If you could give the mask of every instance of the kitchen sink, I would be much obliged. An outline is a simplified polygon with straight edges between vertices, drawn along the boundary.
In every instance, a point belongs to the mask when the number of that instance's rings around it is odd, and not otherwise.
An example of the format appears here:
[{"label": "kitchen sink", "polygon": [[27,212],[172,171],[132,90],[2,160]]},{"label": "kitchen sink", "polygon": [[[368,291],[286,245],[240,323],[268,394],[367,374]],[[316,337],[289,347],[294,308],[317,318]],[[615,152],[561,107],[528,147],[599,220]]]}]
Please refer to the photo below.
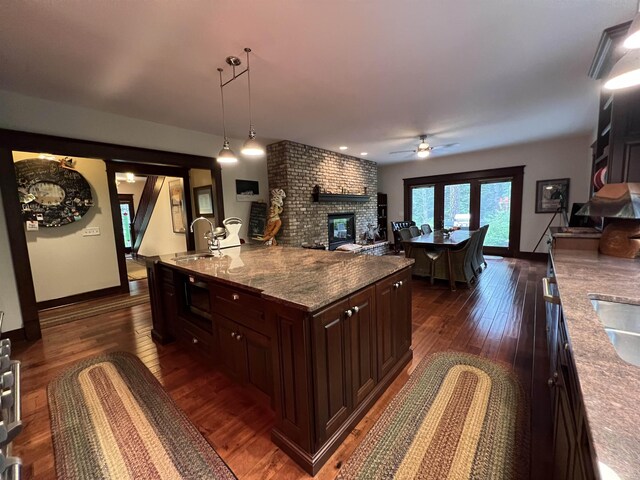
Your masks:
[{"label": "kitchen sink", "polygon": [[208,252],[204,252],[200,253],[191,254],[177,257],[171,259],[177,262],[188,261],[192,261],[202,259],[213,258],[215,257],[220,258],[219,254]]},{"label": "kitchen sink", "polygon": [[640,367],[640,305],[604,300],[600,299],[595,296],[591,296],[591,302],[610,340],[620,357],[627,362]]}]

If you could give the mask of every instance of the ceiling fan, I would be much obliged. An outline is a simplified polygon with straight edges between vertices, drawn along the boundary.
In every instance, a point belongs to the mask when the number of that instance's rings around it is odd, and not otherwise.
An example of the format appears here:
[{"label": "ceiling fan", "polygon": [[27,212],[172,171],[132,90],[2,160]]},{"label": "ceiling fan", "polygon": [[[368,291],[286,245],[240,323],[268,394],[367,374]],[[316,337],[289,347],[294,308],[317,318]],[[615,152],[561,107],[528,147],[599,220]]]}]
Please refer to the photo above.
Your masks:
[{"label": "ceiling fan", "polygon": [[417,153],[418,158],[425,158],[429,156],[432,150],[448,148],[459,145],[459,143],[452,143],[443,145],[431,146],[426,140],[428,135],[420,135],[420,142],[416,149],[410,150],[406,150],[389,152],[389,154],[410,153]]}]

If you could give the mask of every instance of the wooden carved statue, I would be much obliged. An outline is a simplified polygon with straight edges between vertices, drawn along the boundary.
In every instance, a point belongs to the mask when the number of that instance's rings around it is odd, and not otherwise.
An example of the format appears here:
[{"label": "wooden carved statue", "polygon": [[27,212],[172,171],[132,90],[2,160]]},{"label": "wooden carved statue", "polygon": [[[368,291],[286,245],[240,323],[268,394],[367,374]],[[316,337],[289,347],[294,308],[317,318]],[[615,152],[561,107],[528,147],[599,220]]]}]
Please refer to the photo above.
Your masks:
[{"label": "wooden carved statue", "polygon": [[269,217],[266,224],[264,234],[256,239],[264,242],[265,245],[278,245],[275,237],[281,227],[282,223],[279,215],[283,210],[283,199],[287,197],[283,189],[273,189],[271,192],[271,203],[269,211]]}]

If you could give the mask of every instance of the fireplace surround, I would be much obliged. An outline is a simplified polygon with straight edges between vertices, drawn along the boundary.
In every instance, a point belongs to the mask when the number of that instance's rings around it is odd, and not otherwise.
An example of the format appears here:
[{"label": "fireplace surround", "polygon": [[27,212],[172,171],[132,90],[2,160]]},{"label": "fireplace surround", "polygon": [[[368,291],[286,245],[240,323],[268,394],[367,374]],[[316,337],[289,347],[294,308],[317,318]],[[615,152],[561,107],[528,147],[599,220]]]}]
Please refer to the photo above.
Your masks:
[{"label": "fireplace surround", "polygon": [[353,243],[356,241],[355,223],[355,213],[333,213],[328,215],[328,250],[334,250],[339,246],[344,244]]}]

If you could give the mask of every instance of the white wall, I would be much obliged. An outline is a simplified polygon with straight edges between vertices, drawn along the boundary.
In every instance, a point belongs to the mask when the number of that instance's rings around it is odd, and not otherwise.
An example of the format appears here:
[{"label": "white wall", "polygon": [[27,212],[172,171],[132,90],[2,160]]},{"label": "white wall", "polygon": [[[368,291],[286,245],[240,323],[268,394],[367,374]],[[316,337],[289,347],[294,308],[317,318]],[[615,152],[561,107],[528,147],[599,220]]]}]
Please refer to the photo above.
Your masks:
[{"label": "white wall", "polygon": [[[388,194],[389,221],[404,220],[404,186],[403,179],[408,178],[525,165],[524,175],[522,221],[520,250],[526,252],[531,252],[553,214],[535,214],[536,180],[570,178],[570,203],[587,201],[588,197],[590,171],[589,166],[591,135],[578,136],[530,143],[458,155],[439,157],[435,156],[423,160],[380,166],[378,173],[379,191]],[[547,251],[544,239],[536,251]],[[554,225],[559,225],[559,219],[555,219]]]},{"label": "white wall", "polygon": [[225,213],[225,217],[238,217],[242,220],[243,224],[239,234],[240,238],[248,240],[248,226],[251,202],[236,201],[236,179],[259,181],[259,197],[254,201],[260,201],[267,202],[269,198],[268,185],[268,179],[266,157],[259,159],[245,159],[233,165],[222,165],[222,181]]},{"label": "white wall", "polygon": [[[0,90],[0,128],[9,129],[132,146],[214,157],[221,148],[222,138],[218,136],[127,117],[22,95],[6,91]],[[3,287],[1,295],[4,311],[20,312],[14,275],[11,268],[4,271],[0,283]],[[245,168],[259,172],[266,172],[266,159],[254,160],[241,159],[240,162],[247,162]],[[8,238],[5,231],[0,236],[0,262],[8,250]],[[244,207],[235,205],[224,206],[229,209],[227,216],[236,215],[243,218]],[[234,166],[223,168],[223,183],[233,178],[234,172]],[[240,149],[242,141],[231,139],[231,146],[236,152]],[[251,178],[257,175],[247,175],[244,174],[238,178]],[[0,226],[1,231],[6,229],[4,221]],[[266,173],[262,174],[266,186]],[[21,328],[22,323],[11,328]]]},{"label": "white wall", "polygon": [[[45,301],[120,285],[118,266],[105,163],[98,159],[71,157],[75,162],[75,169],[86,179],[90,186],[94,204],[79,221],[58,227],[41,228],[37,231],[26,231],[29,258],[34,283],[36,302]],[[38,153],[28,152],[13,152],[14,161],[37,157]],[[89,227],[98,227],[101,235],[93,236],[83,236],[83,230]]]},{"label": "white wall", "polygon": [[[169,191],[169,183],[177,180],[181,182],[181,179],[173,177],[165,177],[165,179],[138,252],[142,256],[152,256],[186,251],[186,233],[173,233],[172,217]],[[190,226],[186,225],[187,230]]]}]

